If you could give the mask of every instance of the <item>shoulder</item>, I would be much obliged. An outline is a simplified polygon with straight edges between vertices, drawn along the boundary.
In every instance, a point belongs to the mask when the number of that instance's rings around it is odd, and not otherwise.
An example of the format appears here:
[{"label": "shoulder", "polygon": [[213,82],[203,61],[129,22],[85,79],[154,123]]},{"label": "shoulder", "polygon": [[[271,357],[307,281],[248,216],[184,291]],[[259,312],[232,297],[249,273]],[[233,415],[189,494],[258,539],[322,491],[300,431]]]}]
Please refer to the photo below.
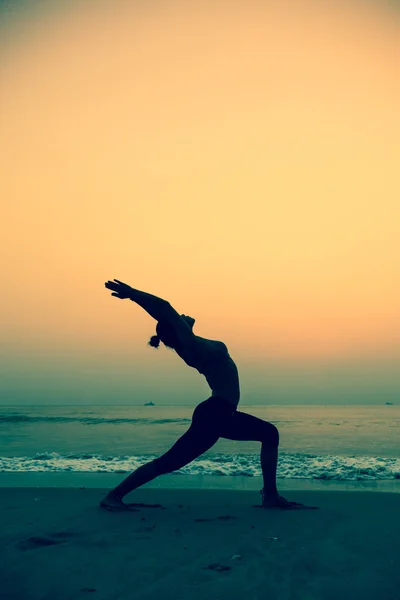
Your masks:
[{"label": "shoulder", "polygon": [[182,345],[193,345],[195,336],[193,333],[192,329],[188,324],[181,316],[171,305],[169,302],[166,302],[164,306],[162,317],[164,321],[168,323],[173,329],[177,338]]}]

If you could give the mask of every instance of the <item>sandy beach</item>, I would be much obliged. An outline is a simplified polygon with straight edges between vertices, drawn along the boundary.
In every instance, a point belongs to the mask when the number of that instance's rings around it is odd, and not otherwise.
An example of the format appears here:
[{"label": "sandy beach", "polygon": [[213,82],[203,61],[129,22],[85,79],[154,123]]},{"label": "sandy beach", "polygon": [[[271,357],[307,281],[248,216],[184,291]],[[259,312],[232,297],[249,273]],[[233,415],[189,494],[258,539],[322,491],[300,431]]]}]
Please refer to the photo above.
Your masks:
[{"label": "sandy beach", "polygon": [[127,497],[126,501],[156,505],[152,507],[138,506],[136,512],[112,513],[97,508],[105,489],[46,487],[1,487],[1,533],[0,568],[2,600],[51,600],[93,598],[97,600],[132,599],[191,599],[224,600],[247,599],[334,600],[338,598],[396,600],[400,583],[399,541],[400,537],[400,494],[382,492],[316,491],[285,491],[285,498],[317,506],[319,510],[299,511],[262,510],[253,506],[260,503],[260,495],[255,491],[208,489],[140,489]]}]

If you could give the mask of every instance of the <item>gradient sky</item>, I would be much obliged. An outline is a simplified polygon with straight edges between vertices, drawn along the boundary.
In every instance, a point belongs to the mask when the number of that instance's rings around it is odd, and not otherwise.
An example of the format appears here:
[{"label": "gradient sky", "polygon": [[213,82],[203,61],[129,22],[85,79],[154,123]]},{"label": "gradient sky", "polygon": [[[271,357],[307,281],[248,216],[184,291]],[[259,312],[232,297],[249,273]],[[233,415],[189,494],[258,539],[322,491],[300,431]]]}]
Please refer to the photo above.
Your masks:
[{"label": "gradient sky", "polygon": [[1,16],[0,69],[1,252],[2,262],[0,404],[46,404],[194,404],[211,395],[204,378],[161,345],[159,352],[146,345],[157,324],[140,306],[113,298],[103,283],[113,277],[169,300],[178,311],[196,317],[195,334],[224,341],[239,368],[243,404],[378,404],[399,399],[400,319],[400,15],[395,3],[380,1],[243,0],[139,1],[131,2],[30,2],[14,14],[11,1]]}]

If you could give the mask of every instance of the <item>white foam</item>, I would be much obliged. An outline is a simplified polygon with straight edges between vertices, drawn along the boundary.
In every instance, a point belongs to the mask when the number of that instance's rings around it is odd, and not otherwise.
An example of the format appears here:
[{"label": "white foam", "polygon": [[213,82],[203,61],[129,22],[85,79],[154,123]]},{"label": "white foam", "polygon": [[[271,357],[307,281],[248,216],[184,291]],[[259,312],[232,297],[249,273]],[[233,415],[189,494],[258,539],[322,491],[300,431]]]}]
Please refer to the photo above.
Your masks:
[{"label": "white foam", "polygon": [[[278,478],[296,478],[349,481],[400,479],[400,459],[394,458],[294,454],[288,453],[280,453],[277,474]],[[130,473],[138,467],[156,457],[147,455],[114,457],[97,454],[72,454],[63,456],[55,452],[37,454],[32,457],[0,457],[0,471],[5,472],[86,472],[109,473]],[[175,473],[180,474],[258,477],[262,475],[259,454],[238,454],[232,455],[216,454],[197,459]]]}]

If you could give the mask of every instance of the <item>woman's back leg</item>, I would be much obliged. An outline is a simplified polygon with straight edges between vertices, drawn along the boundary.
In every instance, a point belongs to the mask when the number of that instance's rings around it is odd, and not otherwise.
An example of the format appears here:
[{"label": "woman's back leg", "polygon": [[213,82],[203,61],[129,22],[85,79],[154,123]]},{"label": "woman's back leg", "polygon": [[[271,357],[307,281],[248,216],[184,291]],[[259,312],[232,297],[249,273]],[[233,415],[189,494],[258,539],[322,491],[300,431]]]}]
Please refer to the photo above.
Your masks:
[{"label": "woman's back leg", "polygon": [[260,460],[263,478],[263,493],[272,495],[277,494],[276,478],[278,458],[279,434],[278,430],[273,424],[252,415],[238,411],[236,411],[227,425],[222,428],[221,437],[232,440],[241,441],[257,441],[261,442]]}]

